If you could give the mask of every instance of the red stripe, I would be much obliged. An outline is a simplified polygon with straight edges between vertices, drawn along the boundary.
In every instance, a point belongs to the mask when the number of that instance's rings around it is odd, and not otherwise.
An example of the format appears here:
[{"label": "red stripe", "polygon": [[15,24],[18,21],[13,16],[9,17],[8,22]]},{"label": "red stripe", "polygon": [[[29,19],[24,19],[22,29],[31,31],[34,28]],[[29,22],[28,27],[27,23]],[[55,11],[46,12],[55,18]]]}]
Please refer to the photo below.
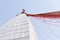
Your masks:
[{"label": "red stripe", "polygon": [[60,18],[60,11],[58,12],[52,12],[40,14],[26,14],[27,16],[38,17],[49,18]]}]

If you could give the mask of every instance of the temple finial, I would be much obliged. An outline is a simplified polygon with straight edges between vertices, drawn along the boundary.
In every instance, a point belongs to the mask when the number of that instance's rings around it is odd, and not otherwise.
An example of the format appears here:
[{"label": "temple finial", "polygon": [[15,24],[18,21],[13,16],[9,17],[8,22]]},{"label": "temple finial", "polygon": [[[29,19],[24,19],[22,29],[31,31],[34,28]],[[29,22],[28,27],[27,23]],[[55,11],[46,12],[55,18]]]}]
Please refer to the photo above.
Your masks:
[{"label": "temple finial", "polygon": [[21,13],[22,14],[26,14],[25,9],[23,9]]}]

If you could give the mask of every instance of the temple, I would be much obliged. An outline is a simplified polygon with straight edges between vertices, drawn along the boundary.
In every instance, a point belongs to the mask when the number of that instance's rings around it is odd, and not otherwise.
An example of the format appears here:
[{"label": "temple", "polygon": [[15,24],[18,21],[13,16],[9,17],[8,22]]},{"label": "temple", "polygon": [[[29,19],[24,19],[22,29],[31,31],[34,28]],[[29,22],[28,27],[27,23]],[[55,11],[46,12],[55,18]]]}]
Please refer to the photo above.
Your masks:
[{"label": "temple", "polygon": [[[0,28],[0,40],[60,40],[60,11],[51,12],[43,13],[31,14],[27,14],[25,10],[23,8],[23,11],[21,13],[17,15],[6,23],[2,26]],[[37,30],[37,31],[36,32],[36,30]]]},{"label": "temple", "polygon": [[18,15],[7,22],[7,23],[0,27],[0,40],[38,40],[38,38],[35,30],[29,18],[26,16],[24,8],[23,11]]}]

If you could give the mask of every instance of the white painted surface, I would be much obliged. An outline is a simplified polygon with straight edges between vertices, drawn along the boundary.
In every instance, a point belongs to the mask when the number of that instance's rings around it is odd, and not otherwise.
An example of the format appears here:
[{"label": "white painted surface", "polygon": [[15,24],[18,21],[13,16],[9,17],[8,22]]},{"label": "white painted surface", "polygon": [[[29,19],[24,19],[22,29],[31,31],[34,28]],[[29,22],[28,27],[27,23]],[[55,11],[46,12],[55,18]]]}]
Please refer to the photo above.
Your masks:
[{"label": "white painted surface", "polygon": [[[9,21],[1,27],[0,27],[0,40],[36,40],[36,38],[37,37],[36,35],[33,27],[30,21],[26,16],[25,14],[20,14],[11,20]],[[36,37],[35,37],[36,36]]]}]

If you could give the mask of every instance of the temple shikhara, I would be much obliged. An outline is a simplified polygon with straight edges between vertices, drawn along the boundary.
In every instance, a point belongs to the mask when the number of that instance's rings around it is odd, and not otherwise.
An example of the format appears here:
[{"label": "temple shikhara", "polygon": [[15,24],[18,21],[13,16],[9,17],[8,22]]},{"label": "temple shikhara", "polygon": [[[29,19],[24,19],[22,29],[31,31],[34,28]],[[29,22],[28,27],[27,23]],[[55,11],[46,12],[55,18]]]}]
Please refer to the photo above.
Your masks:
[{"label": "temple shikhara", "polygon": [[[7,23],[0,27],[0,40],[60,40],[60,11],[51,12],[43,13],[29,14],[26,12],[25,12],[24,8],[23,10],[20,14],[16,15],[17,16],[13,18],[7,22]],[[40,29],[39,30],[39,32],[36,32],[36,28]],[[33,24],[32,22],[33,20]]]}]

